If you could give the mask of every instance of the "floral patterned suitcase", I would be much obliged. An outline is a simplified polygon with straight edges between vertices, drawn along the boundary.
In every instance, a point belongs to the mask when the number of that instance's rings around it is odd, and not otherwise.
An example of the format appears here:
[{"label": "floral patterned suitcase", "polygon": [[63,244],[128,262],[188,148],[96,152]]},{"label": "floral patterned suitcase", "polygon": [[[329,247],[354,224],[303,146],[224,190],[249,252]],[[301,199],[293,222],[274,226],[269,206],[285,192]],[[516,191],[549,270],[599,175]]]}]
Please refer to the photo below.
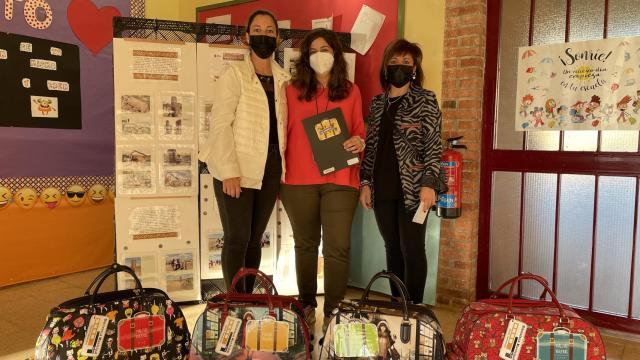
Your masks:
[{"label": "floral patterned suitcase", "polygon": [[[115,264],[95,279],[82,297],[67,301],[52,309],[36,343],[36,360],[116,359],[147,359],[151,360],[170,359],[187,359],[190,342],[190,334],[184,317],[179,307],[160,289],[144,288],[132,269],[123,265]],[[103,282],[110,276],[119,272],[126,272],[134,278],[136,286],[134,290],[126,290],[103,293],[97,293]]]},{"label": "floral patterned suitcase", "polygon": [[236,284],[247,276],[255,276],[257,281],[265,285],[264,293],[256,294],[237,293],[235,290],[215,295],[207,301],[207,306],[196,322],[193,333],[190,354],[190,360],[258,359],[287,359],[306,360],[311,359],[311,351],[307,326],[302,315],[302,306],[292,297],[279,295],[272,282],[264,273],[254,269],[241,269],[232,282],[230,289],[236,289]]},{"label": "floral patterned suitcase", "polygon": [[[476,360],[502,359],[511,360],[601,360],[606,359],[604,344],[597,328],[583,319],[570,307],[560,304],[544,278],[530,273],[513,278],[504,283],[495,293],[499,294],[505,288],[510,287],[508,298],[492,298],[475,302],[466,307],[456,326],[453,342],[449,344],[448,359],[453,360],[471,359]],[[552,301],[514,299],[513,293],[516,286],[522,280],[536,280],[544,289],[542,300],[548,293]],[[568,346],[572,339],[573,347]]]},{"label": "floral patterned suitcase", "polygon": [[[348,358],[371,359],[407,360],[411,359],[430,360],[440,360],[445,358],[445,346],[440,326],[432,310],[426,305],[408,304],[408,292],[401,280],[391,273],[385,271],[374,275],[363,294],[362,299],[342,301],[336,310],[322,340],[320,359],[344,359]],[[371,287],[375,281],[383,278],[391,280],[400,291],[402,295],[400,301],[388,301],[370,300],[369,295]]]}]

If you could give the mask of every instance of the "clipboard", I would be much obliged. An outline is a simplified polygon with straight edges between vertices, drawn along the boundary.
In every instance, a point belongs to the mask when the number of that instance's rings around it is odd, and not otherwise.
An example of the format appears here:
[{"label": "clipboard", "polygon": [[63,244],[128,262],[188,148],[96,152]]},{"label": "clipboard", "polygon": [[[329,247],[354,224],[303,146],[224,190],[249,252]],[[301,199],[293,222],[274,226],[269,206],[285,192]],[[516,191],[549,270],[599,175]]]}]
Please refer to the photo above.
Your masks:
[{"label": "clipboard", "polygon": [[343,143],[351,137],[343,114],[341,108],[336,108],[302,120],[302,124],[312,149],[313,157],[319,169],[322,176],[326,175],[345,168],[359,163],[359,158],[357,154],[354,154],[344,149]]}]

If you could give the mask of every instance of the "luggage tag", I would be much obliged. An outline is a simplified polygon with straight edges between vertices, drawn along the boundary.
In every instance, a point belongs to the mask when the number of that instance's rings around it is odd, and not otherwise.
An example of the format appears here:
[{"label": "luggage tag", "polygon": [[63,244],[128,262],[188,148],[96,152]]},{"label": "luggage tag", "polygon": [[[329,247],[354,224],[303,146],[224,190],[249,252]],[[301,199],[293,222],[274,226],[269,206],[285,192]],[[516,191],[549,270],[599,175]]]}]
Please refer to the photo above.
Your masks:
[{"label": "luggage tag", "polygon": [[518,359],[520,351],[524,343],[526,332],[529,326],[525,323],[514,319],[511,319],[507,328],[502,345],[500,349],[499,358],[506,360],[514,360]]},{"label": "luggage tag", "polygon": [[287,321],[277,321],[274,317],[268,316],[260,320],[248,320],[245,326],[245,345],[247,349],[264,352],[287,353],[289,347],[290,325]]},{"label": "luggage tag", "polygon": [[232,352],[238,336],[242,324],[242,320],[231,316],[227,316],[221,331],[218,342],[215,349],[215,352],[224,355],[229,356]]},{"label": "luggage tag", "polygon": [[107,316],[93,315],[90,319],[89,323],[80,353],[80,355],[90,357],[97,357],[100,353],[110,320]]},{"label": "luggage tag", "polygon": [[355,320],[344,324],[339,324],[335,325],[334,334],[334,346],[336,357],[366,357],[377,356],[379,351],[378,332],[376,325]]}]

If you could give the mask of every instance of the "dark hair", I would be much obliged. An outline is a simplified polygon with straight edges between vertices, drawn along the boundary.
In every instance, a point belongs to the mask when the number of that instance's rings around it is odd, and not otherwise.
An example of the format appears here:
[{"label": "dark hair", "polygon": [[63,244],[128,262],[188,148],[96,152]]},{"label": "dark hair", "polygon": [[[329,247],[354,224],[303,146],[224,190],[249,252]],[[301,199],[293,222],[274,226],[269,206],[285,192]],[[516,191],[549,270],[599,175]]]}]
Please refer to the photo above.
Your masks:
[{"label": "dark hair", "polygon": [[412,43],[404,39],[397,39],[388,44],[385,49],[380,69],[380,83],[383,89],[386,90],[390,88],[391,84],[386,73],[386,67],[393,56],[409,54],[413,58],[414,66],[416,67],[415,74],[415,79],[412,80],[412,83],[422,86],[424,78],[424,74],[421,65],[423,56],[422,55],[422,51],[417,43]]},{"label": "dark hair", "polygon": [[245,31],[248,33],[250,32],[250,27],[256,17],[260,15],[265,15],[271,17],[275,25],[276,29],[276,33],[277,35],[279,31],[277,19],[273,13],[267,10],[263,9],[258,9],[253,12],[249,17],[247,23]]},{"label": "dark hair", "polygon": [[344,58],[344,53],[342,44],[334,32],[326,29],[314,29],[305,35],[300,46],[300,50],[301,54],[295,66],[295,75],[291,83],[301,92],[297,99],[309,101],[316,95],[318,84],[314,71],[310,65],[310,47],[312,42],[318,38],[323,38],[333,50],[334,54],[334,63],[330,73],[330,79],[328,85],[330,101],[341,100],[347,97],[351,89],[352,85],[348,79],[347,68],[347,64]]}]

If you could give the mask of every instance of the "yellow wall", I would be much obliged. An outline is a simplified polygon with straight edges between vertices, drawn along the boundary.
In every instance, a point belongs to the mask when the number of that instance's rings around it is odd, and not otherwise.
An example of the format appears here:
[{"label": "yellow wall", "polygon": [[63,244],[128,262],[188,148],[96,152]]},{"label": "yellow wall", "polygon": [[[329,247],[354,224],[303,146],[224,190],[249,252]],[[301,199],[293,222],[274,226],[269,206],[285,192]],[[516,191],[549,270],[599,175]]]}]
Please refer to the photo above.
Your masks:
[{"label": "yellow wall", "polygon": [[[426,77],[425,87],[431,89],[440,97],[441,93],[444,37],[444,26],[445,0],[405,0],[405,21],[404,36],[410,41],[420,43],[424,54],[423,66]],[[150,18],[167,19],[185,21],[195,21],[195,11],[197,7],[209,5],[226,1],[227,0],[146,0],[146,16]]]},{"label": "yellow wall", "polygon": [[444,46],[444,28],[445,0],[405,0],[405,18],[404,37],[410,41],[420,43],[423,53],[423,60],[422,65],[425,72],[425,82],[424,87],[433,90],[440,100],[442,87],[443,52]]}]

